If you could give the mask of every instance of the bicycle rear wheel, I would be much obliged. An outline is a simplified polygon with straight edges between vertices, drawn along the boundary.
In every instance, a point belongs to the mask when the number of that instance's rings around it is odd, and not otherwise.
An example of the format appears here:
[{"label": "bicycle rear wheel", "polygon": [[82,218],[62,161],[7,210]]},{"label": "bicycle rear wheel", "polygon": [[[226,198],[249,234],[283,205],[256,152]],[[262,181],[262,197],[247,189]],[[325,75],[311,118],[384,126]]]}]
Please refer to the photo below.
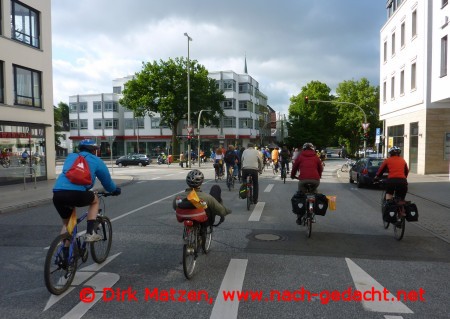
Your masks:
[{"label": "bicycle rear wheel", "polygon": [[91,242],[90,246],[92,257],[95,262],[99,264],[103,263],[105,261],[109,254],[112,242],[112,227],[110,219],[106,216],[98,216],[95,223],[94,227],[94,231],[104,237],[100,240],[95,242]]},{"label": "bicycle rear wheel", "polygon": [[390,223],[385,221],[383,217],[384,211],[385,199],[386,191],[384,191],[382,192],[381,201],[381,210],[383,225],[386,230],[388,228]]},{"label": "bicycle rear wheel", "polygon": [[212,239],[212,226],[206,226],[202,228],[202,236],[201,234],[202,240],[202,249],[204,254],[208,254],[210,250]]},{"label": "bicycle rear wheel", "polygon": [[395,238],[399,241],[403,238],[405,230],[405,217],[401,217],[400,221],[395,225],[394,226],[394,234]]},{"label": "bicycle rear wheel", "polygon": [[247,187],[247,210],[250,210],[250,207],[252,203],[253,194],[252,187]]},{"label": "bicycle rear wheel", "polygon": [[232,185],[232,181],[233,177],[230,175],[232,174],[228,174],[227,179],[227,186],[229,190],[230,191],[231,191]]},{"label": "bicycle rear wheel", "polygon": [[311,237],[312,231],[312,220],[310,215],[309,212],[305,222],[306,230],[306,237],[309,238]]},{"label": "bicycle rear wheel", "polygon": [[197,246],[196,248],[197,228],[195,227],[185,227],[185,230],[184,230],[186,238],[186,242],[183,247],[183,270],[184,274],[187,279],[191,279],[194,273],[196,262],[196,256],[197,258],[196,252]]},{"label": "bicycle rear wheel", "polygon": [[44,274],[45,284],[49,292],[55,295],[59,295],[66,291],[70,286],[75,276],[77,268],[77,264],[76,251],[73,252],[73,256],[69,262],[64,257],[63,249],[65,240],[71,241],[73,237],[66,233],[55,238],[50,247],[47,253],[44,269]]}]

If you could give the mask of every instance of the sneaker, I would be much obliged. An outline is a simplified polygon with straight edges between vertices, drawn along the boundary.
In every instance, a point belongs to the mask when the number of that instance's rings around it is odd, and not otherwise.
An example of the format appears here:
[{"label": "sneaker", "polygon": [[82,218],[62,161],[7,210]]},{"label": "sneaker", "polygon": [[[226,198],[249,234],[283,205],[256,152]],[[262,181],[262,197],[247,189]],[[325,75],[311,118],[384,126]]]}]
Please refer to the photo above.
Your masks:
[{"label": "sneaker", "polygon": [[102,240],[103,238],[102,236],[96,233],[92,233],[94,234],[86,234],[86,238],[85,241],[88,242],[94,242]]}]

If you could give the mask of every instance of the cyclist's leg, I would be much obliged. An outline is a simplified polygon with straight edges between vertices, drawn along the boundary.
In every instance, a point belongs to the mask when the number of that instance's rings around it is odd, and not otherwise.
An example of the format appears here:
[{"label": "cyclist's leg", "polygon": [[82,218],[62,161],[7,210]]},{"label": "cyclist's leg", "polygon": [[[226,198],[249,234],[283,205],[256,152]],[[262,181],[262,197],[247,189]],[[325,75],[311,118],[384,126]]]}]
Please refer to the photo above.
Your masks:
[{"label": "cyclist's leg", "polygon": [[253,203],[255,203],[256,204],[258,200],[258,192],[259,188],[258,177],[259,174],[257,170],[251,170],[251,174],[253,181]]},{"label": "cyclist's leg", "polygon": [[386,195],[385,199],[387,200],[391,200],[393,199],[393,195],[395,191],[395,181],[394,183],[391,179],[387,179],[386,182]]}]

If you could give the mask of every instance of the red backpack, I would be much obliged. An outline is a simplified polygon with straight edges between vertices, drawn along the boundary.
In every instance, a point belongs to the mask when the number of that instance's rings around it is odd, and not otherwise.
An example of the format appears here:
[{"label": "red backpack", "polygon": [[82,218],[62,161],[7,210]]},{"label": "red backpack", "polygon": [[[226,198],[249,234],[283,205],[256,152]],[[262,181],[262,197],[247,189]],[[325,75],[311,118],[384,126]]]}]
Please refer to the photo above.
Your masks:
[{"label": "red backpack", "polygon": [[65,175],[70,182],[77,185],[90,185],[92,184],[92,180],[88,163],[85,158],[85,156],[79,155],[70,168],[65,174]]}]

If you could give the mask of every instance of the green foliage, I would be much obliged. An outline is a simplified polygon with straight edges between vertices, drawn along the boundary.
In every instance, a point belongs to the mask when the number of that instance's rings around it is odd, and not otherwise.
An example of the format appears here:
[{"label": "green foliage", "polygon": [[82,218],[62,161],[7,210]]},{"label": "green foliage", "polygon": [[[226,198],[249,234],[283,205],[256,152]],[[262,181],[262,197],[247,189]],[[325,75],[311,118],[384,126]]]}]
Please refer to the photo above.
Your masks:
[{"label": "green foliage", "polygon": [[[360,138],[363,134],[362,124],[365,118],[359,107],[365,112],[369,125],[367,146],[372,146],[375,138],[374,133],[375,128],[380,126],[378,107],[379,103],[379,88],[370,85],[367,79],[363,78],[359,81],[345,81],[340,83],[336,90],[337,96],[330,95],[330,87],[318,81],[312,81],[302,88],[298,95],[292,97],[289,109],[289,136],[288,140],[290,145],[299,146],[306,142],[310,142],[321,148],[333,145],[345,145],[351,154],[355,152],[363,142]],[[305,104],[306,95],[309,99],[309,103]],[[342,102],[351,104],[341,104],[336,102]]]},{"label": "green foliage", "polygon": [[[187,61],[183,58],[176,58],[165,61],[143,63],[141,71],[136,73],[134,78],[126,83],[122,99],[118,102],[125,107],[134,111],[135,115],[140,117],[146,115],[152,116],[156,113],[160,114],[162,122],[166,123],[172,131],[172,143],[174,150],[178,150],[178,142],[176,138],[179,121],[187,118],[188,105],[187,94]],[[224,94],[217,89],[215,80],[209,78],[207,69],[194,60],[190,60],[190,108],[191,126],[196,123],[198,115],[201,110],[209,110],[213,112],[203,112],[201,123],[207,125],[219,125],[220,117],[225,115],[219,103],[225,99]]]},{"label": "green foliage", "polygon": [[61,142],[59,141],[63,134],[60,133],[63,131],[69,131],[70,129],[69,112],[69,107],[66,103],[60,102],[56,108],[54,105],[54,122],[55,142],[55,146],[60,146]]}]

